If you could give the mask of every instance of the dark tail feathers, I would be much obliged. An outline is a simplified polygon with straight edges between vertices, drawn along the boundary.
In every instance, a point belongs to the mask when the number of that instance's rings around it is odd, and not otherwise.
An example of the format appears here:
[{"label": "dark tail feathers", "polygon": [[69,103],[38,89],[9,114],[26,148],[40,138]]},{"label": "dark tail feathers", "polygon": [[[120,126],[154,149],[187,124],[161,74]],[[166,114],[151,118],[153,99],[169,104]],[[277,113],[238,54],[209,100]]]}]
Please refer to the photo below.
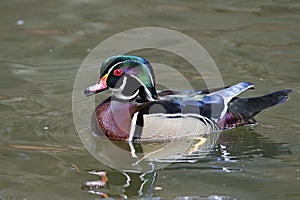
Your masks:
[{"label": "dark tail feathers", "polygon": [[288,98],[288,94],[293,90],[281,90],[283,91],[279,91],[264,95],[264,96],[255,97],[251,98],[237,98],[230,102],[228,111],[229,113],[233,113],[235,115],[240,115],[246,120],[250,119],[260,112],[261,111],[269,107],[284,103]]}]

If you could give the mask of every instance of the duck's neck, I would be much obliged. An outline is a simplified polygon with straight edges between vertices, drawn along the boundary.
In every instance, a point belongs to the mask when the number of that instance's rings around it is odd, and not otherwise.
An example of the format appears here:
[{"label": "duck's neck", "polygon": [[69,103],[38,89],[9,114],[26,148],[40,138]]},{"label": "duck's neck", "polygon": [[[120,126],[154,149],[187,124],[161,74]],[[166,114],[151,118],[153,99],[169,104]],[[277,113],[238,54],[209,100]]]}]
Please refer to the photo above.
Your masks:
[{"label": "duck's neck", "polygon": [[109,139],[122,140],[128,140],[130,133],[132,117],[137,108],[137,105],[129,102],[130,101],[121,101],[117,99],[113,99],[110,97],[100,104],[96,109],[93,116],[94,123],[96,124],[102,133],[96,133],[99,134],[105,134]]}]

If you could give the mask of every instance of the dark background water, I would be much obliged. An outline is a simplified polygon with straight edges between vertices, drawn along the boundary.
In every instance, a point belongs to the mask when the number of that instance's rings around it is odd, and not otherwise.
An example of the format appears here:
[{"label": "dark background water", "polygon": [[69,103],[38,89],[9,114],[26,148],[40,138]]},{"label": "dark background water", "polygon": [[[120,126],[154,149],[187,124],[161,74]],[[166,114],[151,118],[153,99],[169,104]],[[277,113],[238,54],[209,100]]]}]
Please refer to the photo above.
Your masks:
[{"label": "dark background water", "polygon": [[[138,190],[142,184],[139,175],[128,173],[132,181],[126,185],[126,174],[110,169],[91,156],[83,146],[75,128],[72,115],[72,89],[76,73],[82,61],[98,43],[115,34],[133,28],[149,26],[170,28],[186,34],[202,44],[217,64],[226,85],[242,81],[251,81],[256,85],[256,89],[248,92],[250,96],[288,88],[294,89],[288,102],[278,107],[270,109],[260,114],[256,119],[261,123],[254,130],[240,129],[226,133],[226,143],[216,145],[215,149],[204,158],[193,164],[185,163],[172,164],[154,174],[148,174],[145,179],[149,180],[140,195],[169,199],[177,198],[204,199],[299,199],[300,173],[299,155],[300,151],[299,143],[300,139],[299,112],[298,104],[300,100],[300,5],[297,0],[291,1],[216,1],[95,1],[91,0],[79,1],[14,1],[0,2],[0,37],[1,45],[0,64],[1,68],[0,79],[0,108],[1,114],[0,135],[1,139],[0,152],[1,167],[0,176],[0,199],[95,199],[106,196],[116,198],[139,196]],[[108,179],[107,186],[96,188],[87,187],[87,182],[98,180],[100,176],[89,173],[94,171],[106,171]],[[183,73],[191,76],[191,81],[196,82],[198,78],[193,76],[193,70],[174,64],[175,69],[183,69]],[[172,60],[169,60],[150,51],[147,56],[172,64]]]}]

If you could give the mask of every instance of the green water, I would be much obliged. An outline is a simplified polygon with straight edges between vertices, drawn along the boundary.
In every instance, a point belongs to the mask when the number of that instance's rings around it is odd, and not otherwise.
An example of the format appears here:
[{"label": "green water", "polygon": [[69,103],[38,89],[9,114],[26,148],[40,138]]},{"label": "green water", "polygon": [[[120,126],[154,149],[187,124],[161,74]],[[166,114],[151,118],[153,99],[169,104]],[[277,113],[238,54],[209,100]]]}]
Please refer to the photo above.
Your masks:
[{"label": "green water", "polygon": [[[1,139],[0,150],[1,169],[0,174],[0,199],[97,199],[108,196],[114,198],[149,196],[166,199],[300,199],[300,147],[299,104],[300,98],[300,5],[298,1],[235,1],[175,1],[171,3],[167,1],[98,1],[89,0],[81,1],[15,1],[1,1],[0,39],[1,43],[0,64],[0,110],[1,114],[0,135]],[[165,169],[144,175],[147,182],[139,193],[142,182],[138,174],[131,173],[125,174],[109,168],[90,155],[81,142],[74,125],[72,113],[72,93],[75,76],[82,61],[97,44],[110,36],[129,29],[148,26],[171,28],[186,34],[202,44],[217,64],[226,85],[242,81],[252,81],[257,88],[244,95],[256,95],[287,88],[294,89],[288,102],[283,105],[265,111],[255,118],[261,123],[253,130],[242,129],[226,132],[221,141],[206,157],[202,157],[195,163],[179,163],[168,165]],[[174,64],[174,68],[180,70],[191,79],[193,86],[199,80],[194,74],[193,70],[172,60],[170,56],[152,51],[148,51],[144,54],[163,63]],[[86,182],[99,180],[99,176],[89,173],[95,171],[106,171],[108,180],[105,186],[97,188],[88,187]],[[126,182],[126,176],[131,177],[131,182]]]}]

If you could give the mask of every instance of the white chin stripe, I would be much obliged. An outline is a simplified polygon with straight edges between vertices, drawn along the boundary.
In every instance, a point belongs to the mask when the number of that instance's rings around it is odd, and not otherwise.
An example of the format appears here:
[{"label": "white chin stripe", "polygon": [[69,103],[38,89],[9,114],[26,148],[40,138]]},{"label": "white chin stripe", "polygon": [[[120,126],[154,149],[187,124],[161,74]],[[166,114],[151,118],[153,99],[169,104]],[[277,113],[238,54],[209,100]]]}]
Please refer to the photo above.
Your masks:
[{"label": "white chin stripe", "polygon": [[130,96],[126,96],[122,94],[122,93],[118,91],[119,92],[114,92],[113,90],[113,94],[116,98],[124,100],[130,100],[134,98],[138,95],[139,91],[138,89],[134,94]]},{"label": "white chin stripe", "polygon": [[130,96],[126,96],[122,94],[122,92],[125,87],[127,81],[127,77],[124,77],[122,85],[121,84],[120,88],[110,88],[110,89],[113,93],[114,96],[120,99],[125,100],[129,100],[134,98],[138,95],[139,91],[138,89],[134,94]]}]

